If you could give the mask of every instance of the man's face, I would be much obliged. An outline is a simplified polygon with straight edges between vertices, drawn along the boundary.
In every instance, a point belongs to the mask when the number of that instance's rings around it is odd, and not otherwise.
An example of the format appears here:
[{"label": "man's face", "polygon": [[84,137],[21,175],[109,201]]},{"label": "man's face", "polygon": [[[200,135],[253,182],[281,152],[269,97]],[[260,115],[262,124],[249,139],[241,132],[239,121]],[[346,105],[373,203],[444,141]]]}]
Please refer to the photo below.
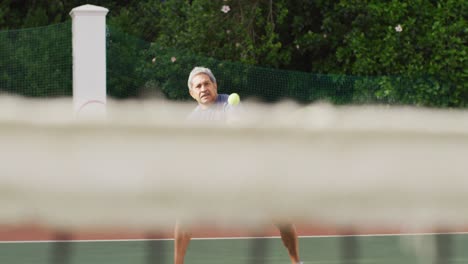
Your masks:
[{"label": "man's face", "polygon": [[216,101],[218,95],[217,92],[217,85],[211,81],[208,75],[202,73],[195,76],[192,80],[192,84],[189,90],[191,96],[203,107],[203,106],[207,107],[211,104]]}]

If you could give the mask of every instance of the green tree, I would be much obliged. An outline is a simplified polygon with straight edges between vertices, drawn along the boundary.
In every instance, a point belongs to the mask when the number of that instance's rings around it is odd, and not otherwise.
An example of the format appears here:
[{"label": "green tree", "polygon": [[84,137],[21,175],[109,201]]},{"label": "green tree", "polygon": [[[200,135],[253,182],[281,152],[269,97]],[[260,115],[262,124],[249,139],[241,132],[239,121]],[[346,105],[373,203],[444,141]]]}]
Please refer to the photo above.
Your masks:
[{"label": "green tree", "polygon": [[375,97],[398,103],[434,106],[455,106],[467,104],[467,47],[466,43],[468,26],[466,21],[467,7],[462,1],[450,0],[441,2],[422,0],[399,1],[394,0],[389,2],[375,1],[338,1],[333,4],[323,2],[319,5],[324,15],[322,26],[323,34],[327,36],[331,51],[323,63],[312,70],[317,71],[333,72],[363,76],[388,76],[379,80],[380,88],[370,90]]},{"label": "green tree", "polygon": [[282,46],[276,28],[284,25],[288,11],[285,6],[286,0],[273,1],[261,0],[250,1],[244,0],[216,1],[200,0],[188,1],[175,0],[162,3],[158,1],[145,2],[145,9],[159,16],[159,20],[152,25],[157,34],[154,40],[163,45],[190,50],[196,53],[211,57],[251,64],[267,65],[276,67],[288,64],[290,60],[290,52]]}]

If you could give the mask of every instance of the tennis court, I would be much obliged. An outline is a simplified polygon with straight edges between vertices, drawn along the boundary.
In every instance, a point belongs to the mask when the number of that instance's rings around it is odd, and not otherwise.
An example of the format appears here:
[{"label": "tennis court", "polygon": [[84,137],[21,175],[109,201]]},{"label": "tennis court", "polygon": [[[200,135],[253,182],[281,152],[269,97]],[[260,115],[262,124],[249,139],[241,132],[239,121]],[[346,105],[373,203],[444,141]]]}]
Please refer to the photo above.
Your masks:
[{"label": "tennis court", "polygon": [[[329,264],[348,263],[397,263],[401,264],[426,263],[468,263],[468,234],[461,233],[448,235],[421,234],[417,235],[373,235],[351,236],[311,236],[300,238],[300,249],[304,263],[325,263]],[[60,242],[4,242],[0,244],[0,262],[11,264],[48,264],[52,263],[97,264],[111,263],[115,264],[156,263],[172,263],[173,240],[169,239],[159,240],[115,240]],[[187,256],[187,263],[199,264],[206,263],[224,263],[229,264],[248,263],[289,264],[289,259],[278,237],[268,237],[266,238],[206,238],[193,240]]]}]

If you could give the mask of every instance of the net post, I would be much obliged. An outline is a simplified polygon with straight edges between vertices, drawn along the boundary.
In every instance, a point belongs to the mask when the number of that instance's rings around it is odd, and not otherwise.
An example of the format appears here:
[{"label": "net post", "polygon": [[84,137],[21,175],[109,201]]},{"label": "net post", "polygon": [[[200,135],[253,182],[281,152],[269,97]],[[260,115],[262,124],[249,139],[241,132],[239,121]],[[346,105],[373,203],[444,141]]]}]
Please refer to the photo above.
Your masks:
[{"label": "net post", "polygon": [[106,95],[106,16],[109,10],[103,7],[91,5],[82,5],[71,10],[70,15],[72,18],[72,37],[73,59],[73,106],[75,114],[82,114],[85,112],[93,112],[93,114],[105,115]]},{"label": "net post", "polygon": [[57,231],[54,235],[55,236],[54,241],[52,245],[52,250],[51,255],[52,257],[50,263],[53,264],[66,264],[71,263],[71,261],[72,249],[70,240],[72,240],[72,236],[70,233],[61,231]]},{"label": "net post", "polygon": [[340,246],[341,252],[341,263],[344,264],[358,264],[360,258],[359,255],[359,251],[360,251],[358,239],[355,232],[353,228],[349,227],[344,229],[343,230],[343,235],[341,238]]},{"label": "net post", "polygon": [[148,232],[147,231],[146,236],[147,259],[146,263],[149,264],[166,263],[166,257],[165,252],[167,252],[168,251],[167,246],[167,241],[164,240],[164,234],[163,234],[159,232]]},{"label": "net post", "polygon": [[436,259],[435,263],[438,264],[449,264],[451,261],[452,254],[452,250],[454,247],[452,239],[453,234],[447,233],[442,233],[444,232],[436,234],[435,233],[436,245]]},{"label": "net post", "polygon": [[254,237],[251,241],[249,258],[248,259],[248,264],[266,264],[268,248],[268,239],[262,236],[255,237],[254,235]]}]

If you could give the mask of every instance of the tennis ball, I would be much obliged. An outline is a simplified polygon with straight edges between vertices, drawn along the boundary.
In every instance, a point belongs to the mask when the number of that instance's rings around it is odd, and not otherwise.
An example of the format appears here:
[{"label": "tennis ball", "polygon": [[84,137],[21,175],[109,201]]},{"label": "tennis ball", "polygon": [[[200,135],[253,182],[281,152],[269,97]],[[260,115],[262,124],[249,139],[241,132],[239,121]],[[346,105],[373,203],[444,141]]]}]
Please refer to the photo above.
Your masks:
[{"label": "tennis ball", "polygon": [[228,102],[229,104],[234,106],[238,104],[239,104],[240,100],[240,98],[238,94],[237,93],[234,93],[230,94],[228,98]]}]

